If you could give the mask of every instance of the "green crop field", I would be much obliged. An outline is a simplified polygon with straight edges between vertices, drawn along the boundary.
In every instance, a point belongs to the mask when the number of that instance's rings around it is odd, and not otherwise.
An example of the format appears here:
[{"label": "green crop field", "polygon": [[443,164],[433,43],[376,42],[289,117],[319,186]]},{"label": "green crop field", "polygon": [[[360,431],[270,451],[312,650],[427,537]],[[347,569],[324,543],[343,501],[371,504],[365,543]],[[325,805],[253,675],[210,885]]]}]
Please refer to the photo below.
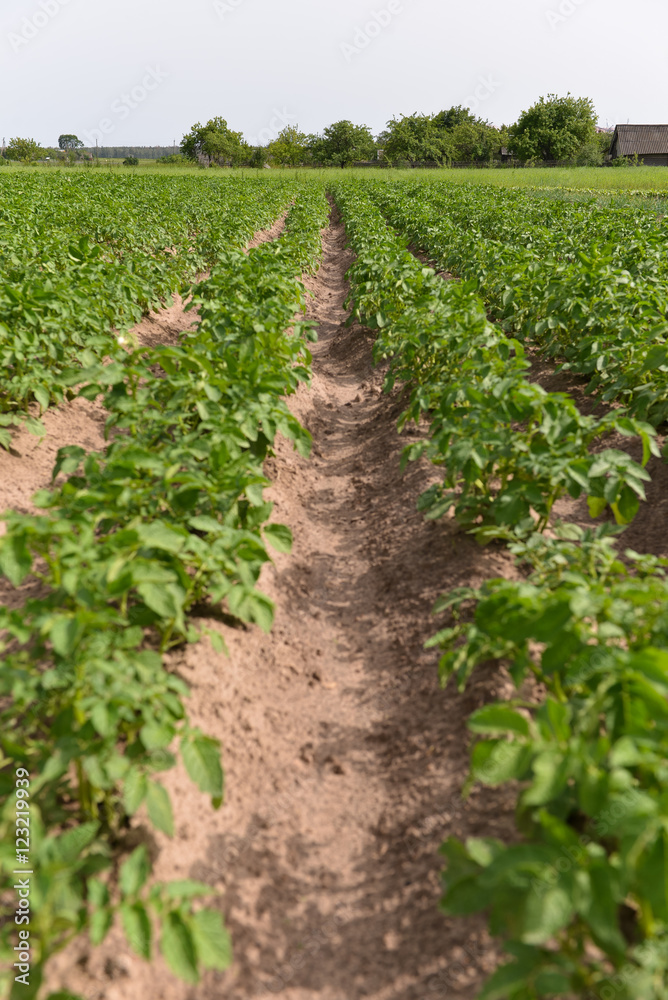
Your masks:
[{"label": "green crop field", "polygon": [[[519,191],[495,193],[491,188],[401,181],[393,184],[344,182],[334,188],[357,259],[351,273],[353,306],[360,320],[377,331],[376,356],[390,360],[388,387],[398,380],[411,387],[410,402],[400,422],[430,420],[430,439],[407,447],[407,462],[426,453],[443,471],[443,482],[421,497],[421,507],[431,519],[450,512],[484,543],[503,539],[517,558],[523,582],[500,580],[446,594],[436,610],[455,611],[454,627],[444,628],[431,642],[442,649],[442,681],[455,675],[462,691],[481,663],[506,661],[518,690],[517,698],[482,708],[469,721],[471,731],[482,738],[473,747],[471,781],[493,786],[518,781],[517,822],[523,841],[510,847],[495,839],[448,840],[444,911],[453,916],[489,909],[491,933],[504,937],[511,960],[491,977],[480,998],[587,995],[607,988],[614,971],[624,971],[619,996],[663,997],[668,899],[664,848],[666,788],[664,735],[668,721],[667,587],[664,560],[619,551],[609,522],[587,529],[552,521],[553,505],[560,496],[586,497],[595,522],[609,505],[620,526],[634,519],[645,496],[646,464],[658,451],[653,427],[665,421],[667,358],[665,224],[650,213],[550,202]],[[582,415],[568,394],[547,392],[527,379],[526,348],[534,344],[589,380],[588,392],[625,404],[600,418]],[[589,450],[613,430],[642,441],[642,466],[615,448]],[[443,282],[404,249],[407,238],[465,281]],[[545,691],[540,706],[527,701],[519,689],[531,674]],[[621,924],[625,907],[632,911],[633,931]]]},{"label": "green crop field", "polygon": [[[617,1000],[667,1000],[668,948],[668,560],[625,549],[623,532],[642,512],[668,414],[668,220],[662,215],[668,172],[660,169],[222,171],[164,167],[146,162],[136,167],[10,167],[0,171],[0,448],[11,449],[19,430],[45,436],[44,414],[81,396],[104,407],[108,443],[97,453],[73,444],[58,450],[52,485],[34,498],[38,513],[6,512],[0,543],[0,572],[14,595],[0,611],[0,859],[6,891],[29,861],[36,873],[29,932],[34,964],[29,994],[4,974],[10,998],[48,996],[43,982],[47,961],[78,934],[101,946],[116,920],[136,953],[150,960],[157,940],[171,971],[190,984],[231,962],[230,941],[219,910],[200,903],[212,890],[194,879],[155,883],[145,845],[123,855],[118,836],[142,806],[155,830],[173,835],[176,814],[160,777],[180,762],[215,810],[224,807],[220,740],[189,722],[186,683],[165,665],[168,651],[203,638],[192,610],[206,602],[232,622],[271,631],[275,608],[258,583],[271,551],[290,552],[292,531],[272,521],[265,462],[280,435],[307,457],[312,437],[290,410],[291,396],[311,379],[315,324],[305,319],[308,294],[301,277],[317,273],[332,200],[341,214],[354,263],[348,272],[350,314],[371,334],[388,393],[403,388],[399,429],[416,428],[402,463],[429,459],[438,479],[417,501],[427,519],[452,519],[483,546],[513,553],[516,573],[444,593],[429,648],[440,650],[440,678],[465,690],[483,664],[508,667],[516,693],[473,712],[470,786],[506,787],[517,803],[515,842],[485,837],[446,840],[443,909],[450,918],[485,912],[508,957],[479,994],[482,1000],[604,996],[614,982]],[[192,294],[198,322],[175,343],[147,348],[129,334],[141,317],[162,309],[176,292]],[[530,356],[580,380],[584,395],[602,404],[594,415],[566,392],[549,392],[532,380]],[[560,502],[586,501],[589,527],[557,519]],[[286,214],[282,235],[245,252],[251,238]],[[12,963],[14,923],[2,926],[3,958]]]},{"label": "green crop field", "polygon": [[[165,671],[161,655],[173,645],[198,636],[187,611],[202,598],[223,601],[234,616],[270,629],[273,606],[255,587],[269,544],[284,551],[292,543],[288,528],[266,524],[272,506],[263,501],[263,459],[279,431],[307,452],[308,438],[282,401],[308,373],[308,353],[299,325],[289,339],[284,332],[303,305],[303,289],[295,277],[317,264],[327,208],[322,188],[228,180],[56,175],[4,175],[0,227],[3,381],[0,391],[0,420],[5,448],[17,423],[43,434],[31,403],[42,411],[77,394],[101,400],[108,412],[107,426],[118,432],[103,454],[88,454],[78,446],[61,449],[54,472],[67,474],[66,484],[38,496],[39,516],[9,514],[0,548],[0,570],[15,587],[37,572],[48,595],[14,610],[0,609],[3,640],[2,695],[3,868],[9,875],[28,858],[39,869],[37,917],[29,926],[38,987],[47,958],[80,930],[87,929],[94,944],[103,940],[117,911],[135,951],[149,958],[152,920],[161,921],[161,948],[174,972],[192,981],[199,965],[223,969],[230,959],[219,912],[192,909],[192,902],[209,889],[192,881],[145,888],[149,867],[145,846],[138,848],[122,865],[116,899],[98,876],[114,863],[109,847],[123,821],[145,802],[154,827],[173,833],[172,804],[155,775],[175,765],[174,740],[192,780],[219,806],[223,788],[218,741],[189,726],[183,703],[185,684]],[[127,326],[207,266],[211,277],[194,291],[201,322],[178,348],[143,349],[122,337]],[[284,237],[245,256],[240,250],[256,230],[290,207]],[[30,830],[21,815],[30,797]],[[154,648],[145,643],[146,628],[157,636]],[[264,298],[256,303],[255,290],[261,281]]]},{"label": "green crop field", "polygon": [[[499,166],[492,168],[480,168],[394,169],[372,168],[373,173],[383,177],[404,179],[418,174],[427,181],[445,182],[456,184],[479,184],[507,187],[570,189],[595,191],[668,192],[668,172],[664,167],[630,166],[622,169],[594,167],[521,168]],[[140,159],[138,166],[131,168],[124,167],[121,158],[101,158],[89,166],[82,163],[72,167],[59,163],[27,165],[11,160],[0,161],[0,169],[25,173],[41,173],[45,171],[61,171],[72,174],[84,170],[103,170],[111,168],[144,172],[202,174],[202,169],[196,166],[161,164],[151,159]],[[272,167],[272,175],[288,173],[335,178],[340,172],[338,168],[317,169],[307,168]],[[256,176],[259,170],[250,168],[212,168],[210,172],[246,176]],[[346,176],[366,177],[370,174],[370,168],[352,168],[345,169]]]}]

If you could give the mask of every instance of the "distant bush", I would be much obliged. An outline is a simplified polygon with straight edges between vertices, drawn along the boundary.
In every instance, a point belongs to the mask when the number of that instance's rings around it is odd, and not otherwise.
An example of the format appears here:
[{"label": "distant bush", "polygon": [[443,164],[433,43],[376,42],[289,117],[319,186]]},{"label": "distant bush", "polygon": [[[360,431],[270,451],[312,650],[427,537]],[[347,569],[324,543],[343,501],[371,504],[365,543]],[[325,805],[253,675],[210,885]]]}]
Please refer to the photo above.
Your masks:
[{"label": "distant bush", "polygon": [[589,166],[593,167],[602,165],[603,161],[604,155],[597,141],[592,141],[585,144],[575,157],[570,161],[573,166]]},{"label": "distant bush", "polygon": [[132,156],[126,157],[123,161],[123,166],[137,166],[139,163],[139,158]]},{"label": "distant bush", "polygon": [[189,162],[187,158],[181,154],[170,154],[158,158],[156,162],[161,164],[170,165],[184,165]]},{"label": "distant bush", "polygon": [[251,167],[262,168],[267,164],[268,152],[266,148],[261,147],[257,147],[253,149],[248,162]]},{"label": "distant bush", "polygon": [[625,167],[638,166],[642,165],[642,161],[639,160],[637,153],[631,157],[625,156],[619,156],[611,161],[611,165],[614,167]]}]

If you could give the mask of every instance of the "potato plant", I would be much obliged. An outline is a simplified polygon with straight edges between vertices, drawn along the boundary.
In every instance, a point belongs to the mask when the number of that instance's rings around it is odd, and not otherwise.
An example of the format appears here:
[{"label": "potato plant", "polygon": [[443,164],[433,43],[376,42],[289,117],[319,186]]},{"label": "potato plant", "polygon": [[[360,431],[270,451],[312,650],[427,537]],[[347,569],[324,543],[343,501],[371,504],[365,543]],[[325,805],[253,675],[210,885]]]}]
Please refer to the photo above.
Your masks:
[{"label": "potato plant", "polygon": [[[429,643],[442,649],[441,674],[444,686],[454,676],[462,690],[477,667],[490,661],[507,665],[518,690],[516,699],[480,708],[468,722],[475,737],[469,782],[497,786],[512,782],[517,792],[517,821],[521,842],[509,846],[491,838],[449,839],[441,848],[447,862],[442,910],[452,917],[487,910],[490,930],[501,939],[510,959],[484,984],[479,1000],[536,1000],[541,996],[665,1000],[668,965],[668,871],[666,867],[668,712],[668,561],[626,552],[622,560],[612,537],[635,517],[649,477],[644,467],[658,449],[652,426],[618,409],[603,418],[583,416],[567,394],[546,392],[528,380],[524,344],[490,323],[479,293],[482,281],[444,282],[406,250],[407,235],[428,248],[451,228],[434,209],[440,200],[475,204],[476,192],[377,183],[337,185],[336,194],[357,259],[350,272],[352,312],[363,323],[377,331],[376,357],[390,360],[386,385],[403,384],[409,401],[399,423],[428,418],[429,437],[405,449],[404,462],[423,454],[444,469],[444,482],[420,498],[427,516],[438,517],[449,511],[482,541],[507,541],[520,563],[521,581],[491,580],[477,590],[461,589],[445,595],[434,610],[454,619]],[[585,531],[556,523],[551,515],[555,499],[564,494],[587,496],[594,519],[610,508],[617,522]],[[643,464],[634,463],[624,451],[591,449],[612,430],[642,440]],[[474,249],[462,225],[467,213],[460,205],[459,240]],[[531,676],[540,697],[529,698],[522,684]],[[378,205],[404,233],[390,228]],[[524,242],[531,246],[531,217]]]},{"label": "potato plant", "polygon": [[[229,943],[218,912],[198,904],[209,888],[191,881],[147,886],[150,869],[145,849],[139,848],[118,867],[117,852],[130,819],[143,806],[149,823],[167,835],[173,834],[172,806],[159,776],[181,758],[193,782],[219,807],[224,792],[219,743],[190,724],[186,709],[187,685],[166,669],[162,654],[173,646],[201,638],[188,615],[194,605],[222,605],[235,618],[270,629],[274,606],[257,588],[261,567],[269,560],[268,545],[285,552],[292,545],[289,528],[268,522],[273,506],[265,502],[263,462],[280,432],[307,455],[310,438],[290,413],[283,398],[309,377],[311,325],[294,317],[305,310],[305,290],[298,275],[318,267],[328,206],[319,186],[308,186],[297,195],[281,239],[244,254],[232,246],[220,252],[210,278],[193,290],[201,319],[176,347],[109,347],[105,364],[93,350],[82,351],[64,382],[86,398],[103,400],[116,433],[103,452],[86,454],[80,447],[61,448],[53,474],[59,484],[37,495],[40,515],[6,514],[6,532],[0,540],[0,571],[15,587],[30,579],[41,582],[40,594],[14,609],[0,608],[3,664],[0,674],[0,786],[5,801],[0,817],[0,861],[9,887],[17,860],[10,835],[16,819],[15,768],[30,776],[30,856],[36,872],[30,930],[33,952],[31,989],[15,983],[11,997],[38,995],[47,958],[82,931],[96,944],[103,940],[117,915],[135,952],[149,959],[155,927],[159,930],[160,947],[174,973],[195,984],[204,968],[222,969],[230,962]],[[2,931],[3,955],[12,955],[14,923],[7,922]],[[249,214],[241,214],[236,232],[241,243]],[[219,634],[210,637],[222,649]]]},{"label": "potato plant", "polygon": [[[390,358],[387,388],[399,381],[410,387],[410,399],[399,425],[428,416],[431,428],[429,440],[407,447],[406,461],[425,453],[436,464],[444,467],[444,481],[421,498],[421,507],[436,519],[453,509],[456,517],[482,540],[491,540],[507,526],[525,521],[541,532],[548,525],[554,504],[561,495],[587,496],[597,516],[610,507],[619,523],[629,523],[636,515],[649,476],[644,468],[652,454],[659,455],[652,426],[617,411],[601,419],[582,415],[568,394],[549,393],[526,379],[528,365],[522,343],[508,338],[490,323],[473,284],[445,282],[406,251],[402,238],[388,228],[378,208],[358,186],[340,186],[336,193],[357,258],[349,273],[354,316],[379,332],[375,347],[375,358]],[[594,454],[592,446],[613,431],[643,440],[643,466],[633,461],[625,452],[609,448]]]},{"label": "potato plant", "polygon": [[37,434],[45,433],[36,413],[73,396],[70,376],[82,351],[101,359],[114,350],[117,337],[213,265],[221,253],[243,246],[256,230],[270,224],[295,194],[294,182],[269,183],[183,178],[72,177],[59,172],[49,176],[7,175],[0,180],[0,364],[4,376],[0,388],[0,447],[10,447],[12,428],[22,424]]},{"label": "potato plant", "polygon": [[534,676],[546,694],[543,702],[527,701],[520,691],[514,700],[485,706],[472,715],[468,728],[481,739],[473,747],[470,782],[496,786],[509,782],[518,783],[517,823],[524,842],[510,847],[492,839],[449,840],[442,849],[448,860],[443,908],[450,916],[490,909],[490,930],[501,936],[512,961],[495,972],[480,997],[519,1000],[543,996],[604,996],[612,990],[623,1000],[663,1000],[668,969],[668,872],[665,849],[668,814],[666,758],[668,751],[668,561],[627,551],[622,561],[608,529],[583,531],[572,526],[562,528],[555,539],[537,535],[511,545],[526,576],[521,582],[490,580],[478,590],[461,590],[444,597],[435,610],[455,612],[454,626],[441,631],[431,642],[443,649],[441,668],[444,684],[454,674],[461,690],[482,662],[505,662],[519,690],[528,674]]},{"label": "potato plant", "polygon": [[498,191],[476,186],[420,185],[375,185],[374,195],[393,224],[442,267],[475,283],[492,313],[508,334],[538,345],[543,353],[560,361],[562,368],[587,378],[587,391],[606,402],[616,401],[626,406],[630,414],[658,425],[668,418],[668,356],[665,342],[668,329],[668,263],[665,256],[668,223],[642,205],[634,209],[598,205],[593,197],[584,203],[554,200],[521,191]]}]

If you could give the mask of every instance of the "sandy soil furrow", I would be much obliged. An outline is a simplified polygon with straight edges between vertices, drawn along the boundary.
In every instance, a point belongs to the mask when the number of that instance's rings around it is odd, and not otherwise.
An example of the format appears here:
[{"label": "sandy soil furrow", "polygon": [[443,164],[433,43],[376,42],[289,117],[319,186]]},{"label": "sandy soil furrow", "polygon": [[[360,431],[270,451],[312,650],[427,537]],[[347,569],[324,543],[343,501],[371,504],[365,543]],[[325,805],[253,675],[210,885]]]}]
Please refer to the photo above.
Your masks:
[{"label": "sandy soil furrow", "polygon": [[468,763],[466,718],[474,708],[507,689],[502,674],[482,672],[464,697],[439,690],[435,655],[422,647],[435,628],[429,609],[441,591],[512,570],[503,550],[482,550],[450,521],[426,523],[415,507],[416,497],[435,477],[428,462],[399,473],[400,440],[395,427],[402,401],[381,394],[382,374],[371,367],[371,336],[357,326],[346,326],[344,273],[351,260],[340,223],[324,233],[326,255],[319,275],[306,281],[314,296],[310,312],[319,325],[312,389],[301,388],[291,408],[314,435],[313,455],[304,461],[283,441],[268,466],[277,520],[289,524],[296,536],[293,554],[278,556],[261,583],[277,603],[277,622],[270,636],[207,622],[225,635],[230,658],[214,653],[207,641],[172,655],[172,667],[192,685],[191,719],[223,742],[227,789],[225,806],[216,814],[179,769],[165,778],[175,803],[177,834],[173,842],[137,827],[132,837],[150,842],[158,879],[192,876],[210,884],[234,938],[235,964],[226,974],[208,974],[199,986],[189,988],[171,978],[160,959],[151,969],[130,954],[118,931],[96,952],[80,942],[53,963],[54,981],[98,1000],[235,1000],[279,994],[287,1000],[420,1000],[442,996],[471,1000],[485,972],[493,968],[497,954],[478,919],[452,922],[439,914],[439,844],[449,835],[513,836],[511,795],[477,791],[464,803],[460,794]]}]

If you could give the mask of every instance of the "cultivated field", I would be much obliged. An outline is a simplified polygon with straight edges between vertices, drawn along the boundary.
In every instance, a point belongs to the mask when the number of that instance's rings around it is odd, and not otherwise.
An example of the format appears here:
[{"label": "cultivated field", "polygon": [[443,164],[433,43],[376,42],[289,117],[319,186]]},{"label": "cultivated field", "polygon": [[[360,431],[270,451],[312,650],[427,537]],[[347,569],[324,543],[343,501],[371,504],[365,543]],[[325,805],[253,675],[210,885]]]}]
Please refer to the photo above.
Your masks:
[{"label": "cultivated field", "polygon": [[540,996],[665,1000],[668,963],[668,549],[663,428],[668,416],[668,264],[666,260],[668,173],[658,169],[434,171],[196,171],[142,167],[0,171],[0,509],[8,509],[0,528],[0,756],[4,990],[8,997],[195,1000],[281,995],[290,1000],[532,999]]}]

